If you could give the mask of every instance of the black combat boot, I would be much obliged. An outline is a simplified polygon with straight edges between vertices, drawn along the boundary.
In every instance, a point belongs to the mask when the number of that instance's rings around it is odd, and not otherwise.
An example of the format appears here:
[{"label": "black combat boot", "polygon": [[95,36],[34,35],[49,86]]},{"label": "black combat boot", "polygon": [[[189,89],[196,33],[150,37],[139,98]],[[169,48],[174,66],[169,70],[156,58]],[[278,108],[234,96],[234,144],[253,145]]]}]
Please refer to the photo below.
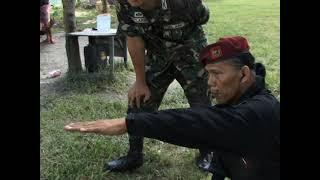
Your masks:
[{"label": "black combat boot", "polygon": [[196,164],[200,169],[204,171],[209,171],[209,173],[212,169],[211,165],[213,156],[212,152],[205,150],[200,150],[199,149],[200,153],[198,157],[196,157]]},{"label": "black combat boot", "polygon": [[143,137],[131,136],[129,136],[129,144],[130,148],[128,154],[125,156],[120,157],[120,158],[106,163],[105,168],[105,170],[109,170],[115,172],[122,172],[126,171],[133,170],[142,166],[143,162],[143,155],[142,151],[143,145]]}]

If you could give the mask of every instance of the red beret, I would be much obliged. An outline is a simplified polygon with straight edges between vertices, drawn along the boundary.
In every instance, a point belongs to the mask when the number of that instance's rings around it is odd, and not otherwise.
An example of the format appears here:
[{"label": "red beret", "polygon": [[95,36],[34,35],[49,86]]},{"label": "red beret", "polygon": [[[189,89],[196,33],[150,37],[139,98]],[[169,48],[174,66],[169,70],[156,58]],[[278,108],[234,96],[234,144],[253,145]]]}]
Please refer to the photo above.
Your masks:
[{"label": "red beret", "polygon": [[243,37],[239,36],[233,36],[231,37],[225,37],[221,38],[215,43],[211,44],[206,47],[200,52],[199,61],[205,66],[206,64],[215,62],[218,60],[226,59],[234,57],[242,53],[250,52],[249,51],[249,47],[247,39]]}]

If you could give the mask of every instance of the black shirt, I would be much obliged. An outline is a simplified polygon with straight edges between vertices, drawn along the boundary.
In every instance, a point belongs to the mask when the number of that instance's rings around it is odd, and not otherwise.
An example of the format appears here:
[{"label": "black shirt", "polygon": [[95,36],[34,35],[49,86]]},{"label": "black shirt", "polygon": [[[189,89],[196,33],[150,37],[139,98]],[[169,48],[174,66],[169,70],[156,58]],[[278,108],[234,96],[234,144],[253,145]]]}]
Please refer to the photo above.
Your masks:
[{"label": "black shirt", "polygon": [[142,136],[156,139],[178,145],[193,148],[210,148],[218,150],[218,160],[219,166],[223,168],[224,174],[234,180],[247,179],[245,180],[256,179],[280,179],[280,103],[265,87],[262,79],[257,75],[257,81],[247,90],[236,104],[229,105],[225,104],[217,105],[209,107],[202,106],[185,109],[181,109],[165,110],[152,113],[145,113],[129,114],[126,119],[128,133],[131,135]]}]

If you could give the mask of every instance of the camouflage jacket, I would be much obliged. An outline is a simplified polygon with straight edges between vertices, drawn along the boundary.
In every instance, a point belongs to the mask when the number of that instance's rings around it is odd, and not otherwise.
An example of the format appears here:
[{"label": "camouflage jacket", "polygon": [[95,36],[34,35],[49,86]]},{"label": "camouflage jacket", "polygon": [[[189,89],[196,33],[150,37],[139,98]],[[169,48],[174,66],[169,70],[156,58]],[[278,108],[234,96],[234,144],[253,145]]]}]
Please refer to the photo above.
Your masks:
[{"label": "camouflage jacket", "polygon": [[161,6],[153,10],[147,11],[137,7],[133,7],[125,0],[118,0],[116,4],[117,14],[119,25],[118,29],[122,32],[131,37],[138,36],[142,37],[144,40],[146,49],[156,54],[163,53],[168,53],[175,51],[179,48],[191,48],[207,42],[204,32],[201,25],[205,24],[209,18],[209,9],[203,4],[201,0],[161,0]]}]

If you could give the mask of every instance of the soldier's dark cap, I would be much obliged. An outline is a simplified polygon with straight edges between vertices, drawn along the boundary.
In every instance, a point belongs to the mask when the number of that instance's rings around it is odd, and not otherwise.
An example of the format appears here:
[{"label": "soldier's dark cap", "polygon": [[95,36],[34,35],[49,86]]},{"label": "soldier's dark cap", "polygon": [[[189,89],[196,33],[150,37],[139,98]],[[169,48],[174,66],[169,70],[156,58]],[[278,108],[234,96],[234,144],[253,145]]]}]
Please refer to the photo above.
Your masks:
[{"label": "soldier's dark cap", "polygon": [[249,51],[250,47],[246,38],[239,36],[231,36],[229,37],[225,37],[221,38],[215,43],[211,44],[206,47],[201,51],[199,56],[199,60],[202,64],[204,66],[210,63],[214,63],[221,60],[228,59],[235,57],[243,53],[249,53]]}]

